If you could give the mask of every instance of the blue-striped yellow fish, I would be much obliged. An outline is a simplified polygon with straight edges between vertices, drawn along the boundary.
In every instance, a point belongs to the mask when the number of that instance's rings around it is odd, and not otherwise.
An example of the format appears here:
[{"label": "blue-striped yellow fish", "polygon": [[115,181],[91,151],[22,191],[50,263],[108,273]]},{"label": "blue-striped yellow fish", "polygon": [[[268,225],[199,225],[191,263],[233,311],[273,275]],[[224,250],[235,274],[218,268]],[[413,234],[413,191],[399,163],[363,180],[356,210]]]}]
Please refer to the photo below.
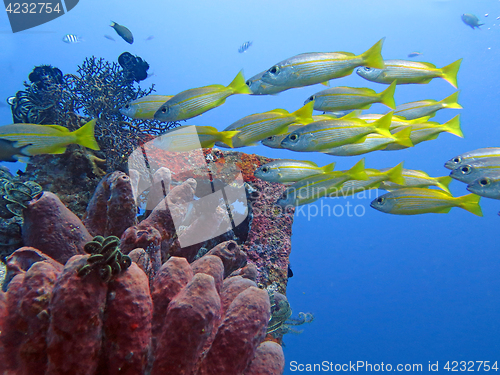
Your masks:
[{"label": "blue-striped yellow fish", "polygon": [[144,97],[134,100],[128,103],[123,107],[119,110],[121,114],[136,119],[154,119],[154,115],[161,105],[169,100],[174,96],[156,95],[149,95]]},{"label": "blue-striped yellow fish", "polygon": [[397,106],[395,112],[394,110],[394,115],[401,116],[409,120],[420,118],[425,116],[434,117],[437,111],[445,108],[456,109],[462,109],[463,107],[457,102],[458,98],[459,91],[458,91],[440,101],[432,100],[431,99],[411,102],[403,104]]},{"label": "blue-striped yellow fish", "polygon": [[336,189],[336,190],[328,194],[329,197],[344,197],[353,195],[363,191],[377,188],[385,181],[390,181],[394,183],[401,183],[405,180],[402,178],[403,162],[392,168],[384,170],[385,171],[370,168],[365,170],[369,180],[351,180],[347,181]]},{"label": "blue-striped yellow fish", "polygon": [[[433,186],[437,187],[449,193],[449,185],[452,180],[450,176],[435,177],[431,177],[426,173],[419,170],[403,169],[402,171],[403,183],[395,183],[388,181],[381,182],[380,189],[391,191],[404,188],[424,188],[428,187]],[[385,171],[382,168],[381,171]]]},{"label": "blue-striped yellow fish", "polygon": [[358,75],[370,81],[381,83],[389,84],[397,79],[397,84],[424,84],[428,83],[434,78],[442,78],[449,82],[453,87],[457,88],[457,75],[462,59],[460,59],[442,68],[438,68],[433,64],[425,62],[420,62],[404,60],[385,60],[385,68],[381,69],[368,66],[360,67],[355,71]]},{"label": "blue-striped yellow fish", "polygon": [[316,175],[332,172],[334,169],[335,163],[329,164],[323,167],[319,167],[315,162],[286,159],[280,159],[265,164],[260,167],[254,172],[254,176],[265,181],[283,183],[296,182],[302,179]]},{"label": "blue-striped yellow fish", "polygon": [[224,131],[239,131],[232,140],[234,148],[254,145],[258,142],[270,136],[287,133],[289,125],[293,123],[297,123],[306,124],[312,122],[313,103],[309,103],[292,113],[282,109],[275,109],[267,112],[250,115],[243,118],[228,126]]},{"label": "blue-striped yellow fish", "polygon": [[283,208],[290,206],[298,206],[310,203],[335,191],[345,182],[352,179],[363,180],[369,180],[365,171],[364,164],[364,159],[362,159],[346,172],[336,171],[316,175],[300,180],[287,188],[280,199],[276,203]]},{"label": "blue-striped yellow fish", "polygon": [[384,62],[381,55],[381,51],[384,39],[382,39],[364,53],[356,56],[352,53],[346,52],[314,53],[306,53],[295,56],[282,61],[274,65],[262,75],[262,81],[275,86],[290,87],[301,87],[320,83],[324,83],[332,79],[346,76],[351,74],[356,67],[361,66],[367,66],[379,69],[384,69]]},{"label": "blue-striped yellow fish", "polygon": [[445,163],[445,167],[448,169],[453,170],[460,166],[474,161],[479,160],[486,158],[496,157],[500,157],[500,147],[489,147],[487,148],[482,148],[467,152],[456,156]]},{"label": "blue-striped yellow fish", "polygon": [[380,93],[376,93],[375,90],[367,88],[345,87],[336,87],[324,90],[310,96],[305,102],[306,103],[314,101],[314,109],[321,111],[337,111],[355,109],[368,109],[373,103],[381,103],[395,110],[396,106],[394,99],[394,94],[396,86],[396,82],[393,82],[388,88]]},{"label": "blue-striped yellow fish", "polygon": [[238,131],[225,131],[219,132],[216,128],[209,126],[193,126],[187,125],[174,128],[161,135],[153,140],[152,143],[154,146],[166,151],[172,151],[177,152],[188,151],[201,148],[209,148],[214,146],[215,142],[222,142],[232,148],[232,137],[236,135]]},{"label": "blue-striped yellow fish", "polygon": [[17,123],[8,125],[0,126],[0,139],[17,142],[15,146],[23,149],[23,153],[31,156],[43,154],[61,154],[65,152],[67,146],[71,144],[77,144],[95,150],[100,149],[94,136],[94,131],[96,120],[91,120],[77,130],[71,132],[65,127],[58,125],[45,125]]},{"label": "blue-striped yellow fish", "polygon": [[238,74],[228,86],[224,86],[218,84],[186,90],[176,95],[162,105],[155,113],[154,118],[161,121],[177,121],[192,118],[219,106],[223,104],[227,97],[236,94],[250,94],[251,92],[245,83],[245,79],[241,70]]},{"label": "blue-striped yellow fish", "polygon": [[479,178],[470,183],[466,189],[475,194],[485,197],[493,199],[500,199],[500,173],[497,173],[482,177]]},{"label": "blue-striped yellow fish", "polygon": [[371,207],[385,213],[401,215],[413,215],[427,213],[448,213],[454,207],[459,207],[468,211],[478,216],[482,216],[481,206],[479,206],[480,196],[474,194],[458,197],[454,197],[450,194],[444,191],[436,189],[418,188],[405,188],[392,191],[377,198],[371,202]]},{"label": "blue-striped yellow fish", "polygon": [[500,172],[500,157],[492,157],[490,158],[484,158],[470,162],[466,164],[463,164],[453,170],[450,174],[451,177],[455,179],[463,182],[468,184],[479,178],[490,175]]},{"label": "blue-striped yellow fish", "polygon": [[389,131],[389,127],[391,122],[392,113],[390,113],[371,123],[359,119],[351,118],[346,118],[323,120],[311,123],[292,132],[281,142],[281,147],[295,151],[321,151],[346,144],[357,142],[363,142],[365,135],[372,133],[377,133],[388,137],[392,137]]}]

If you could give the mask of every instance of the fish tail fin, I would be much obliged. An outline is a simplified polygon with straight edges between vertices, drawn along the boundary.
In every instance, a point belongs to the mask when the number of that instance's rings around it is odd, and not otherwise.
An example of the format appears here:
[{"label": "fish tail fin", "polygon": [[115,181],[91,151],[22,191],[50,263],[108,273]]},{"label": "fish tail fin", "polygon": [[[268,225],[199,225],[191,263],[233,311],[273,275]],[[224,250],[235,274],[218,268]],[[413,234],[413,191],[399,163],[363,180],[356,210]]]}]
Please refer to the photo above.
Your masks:
[{"label": "fish tail fin", "polygon": [[436,186],[445,191],[451,194],[450,190],[449,189],[449,184],[451,183],[452,179],[452,177],[448,176],[444,176],[436,178],[437,183]]},{"label": "fish tail fin", "polygon": [[358,162],[350,169],[346,172],[353,178],[351,179],[360,180],[368,180],[369,178],[365,170],[365,159],[363,158]]},{"label": "fish tail fin", "polygon": [[392,109],[396,109],[396,106],[394,98],[395,91],[397,83],[397,80],[394,80],[387,89],[380,93],[380,103],[381,103]]},{"label": "fish tail fin", "polygon": [[314,101],[311,101],[306,104],[302,107],[292,113],[296,118],[295,122],[302,123],[309,123],[313,121],[312,116],[314,105]]},{"label": "fish tail fin", "polygon": [[94,129],[97,120],[93,119],[72,133],[76,138],[76,143],[85,147],[89,148],[93,150],[100,150],[99,146],[96,140],[94,134]]},{"label": "fish tail fin", "polygon": [[464,59],[460,59],[440,69],[441,71],[441,77],[447,81],[453,86],[456,88],[458,87],[457,79],[457,75],[462,61]]},{"label": "fish tail fin", "polygon": [[389,131],[392,121],[393,112],[391,111],[372,123],[372,125],[376,127],[376,128],[375,132],[379,134],[390,138],[394,138],[394,136]]},{"label": "fish tail fin", "polygon": [[233,148],[233,144],[232,140],[234,136],[235,136],[240,132],[238,131],[223,131],[219,133],[220,137],[220,141],[222,142],[231,148]]},{"label": "fish tail fin", "polygon": [[405,184],[405,180],[402,174],[404,161],[400,163],[386,172],[388,177],[389,177],[389,181],[390,181],[399,185],[403,185]]},{"label": "fish tail fin", "polygon": [[460,109],[464,108],[458,103],[458,96],[460,91],[456,91],[456,92],[447,97],[440,101],[440,103],[442,103],[445,108]]},{"label": "fish tail fin", "polygon": [[410,126],[409,126],[393,134],[393,136],[395,139],[394,143],[395,143],[402,146],[409,147],[413,147],[414,145],[410,137],[412,129]]},{"label": "fish tail fin", "polygon": [[463,138],[464,136],[461,129],[460,124],[460,115],[457,115],[442,125],[445,127],[445,131],[460,137]]},{"label": "fish tail fin", "polygon": [[381,52],[383,44],[385,37],[380,40],[374,45],[360,56],[362,60],[362,65],[378,69],[384,69],[385,67],[384,61]]},{"label": "fish tail fin", "polygon": [[252,93],[250,89],[246,84],[244,76],[242,71],[240,71],[230,84],[227,87],[232,89],[234,94],[250,94]]},{"label": "fish tail fin", "polygon": [[328,173],[333,171],[336,163],[334,162],[329,164],[328,164],[324,166],[321,168],[324,173]]},{"label": "fish tail fin", "polygon": [[117,24],[113,21],[109,21],[112,23],[110,23],[110,27],[113,27]]},{"label": "fish tail fin", "polygon": [[467,194],[469,195],[462,196],[457,198],[460,207],[478,216],[483,216],[481,208],[479,204],[481,197],[475,194]]}]

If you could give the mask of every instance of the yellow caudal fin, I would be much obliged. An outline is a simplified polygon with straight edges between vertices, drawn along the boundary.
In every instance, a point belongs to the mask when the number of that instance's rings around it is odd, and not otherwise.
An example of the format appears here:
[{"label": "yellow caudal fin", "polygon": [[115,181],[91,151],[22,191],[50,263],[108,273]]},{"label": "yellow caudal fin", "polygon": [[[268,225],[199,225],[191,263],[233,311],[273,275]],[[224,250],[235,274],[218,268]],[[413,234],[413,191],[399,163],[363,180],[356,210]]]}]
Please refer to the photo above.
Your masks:
[{"label": "yellow caudal fin", "polygon": [[334,162],[329,164],[328,164],[324,166],[321,168],[323,172],[324,173],[328,173],[333,171],[336,163]]},{"label": "yellow caudal fin", "polygon": [[402,174],[404,161],[400,163],[386,172],[388,177],[389,177],[389,181],[400,185],[404,185],[405,184],[405,180]]},{"label": "yellow caudal fin", "polygon": [[238,131],[221,131],[223,132],[219,132],[220,142],[222,142],[231,148],[233,148],[232,138],[237,134],[240,132]]},{"label": "yellow caudal fin", "polygon": [[456,91],[456,92],[452,94],[444,99],[440,101],[444,108],[460,109],[464,108],[457,102],[458,100],[458,96],[460,91]]},{"label": "yellow caudal fin", "polygon": [[413,147],[414,145],[410,137],[412,130],[411,126],[406,126],[408,127],[405,127],[401,130],[393,134],[393,136],[395,139],[394,143],[395,143],[402,146],[409,147]]},{"label": "yellow caudal fin", "polygon": [[457,79],[457,75],[462,61],[462,59],[460,59],[440,69],[441,71],[441,77],[447,81],[453,86],[458,89]]},{"label": "yellow caudal fin", "polygon": [[390,138],[394,138],[392,134],[391,134],[389,130],[392,122],[392,118],[393,112],[391,111],[372,123],[370,124],[376,128],[375,132],[379,134]]},{"label": "yellow caudal fin", "polygon": [[436,179],[437,183],[436,186],[450,194],[451,194],[450,190],[449,189],[449,185],[453,179],[449,176],[445,176],[441,177],[437,177]]},{"label": "yellow caudal fin", "polygon": [[382,56],[381,51],[385,37],[380,40],[374,45],[360,56],[363,60],[362,65],[378,69],[384,69],[385,67],[384,61]]},{"label": "yellow caudal fin", "polygon": [[313,121],[312,115],[314,106],[314,101],[311,101],[291,114],[295,116],[296,117],[295,122],[301,123],[303,124],[307,124]]},{"label": "yellow caudal fin", "polygon": [[365,159],[363,158],[350,169],[345,173],[347,173],[353,178],[351,179],[360,180],[369,180],[369,178],[365,170]]},{"label": "yellow caudal fin", "polygon": [[250,94],[252,93],[250,89],[246,84],[244,76],[242,71],[240,71],[230,84],[227,87],[232,89],[233,93],[236,94]]},{"label": "yellow caudal fin", "polygon": [[445,131],[458,136],[462,138],[464,137],[460,126],[460,115],[457,115],[450,120],[443,124],[444,128]]},{"label": "yellow caudal fin", "polygon": [[470,194],[463,196],[455,198],[458,200],[458,206],[478,216],[483,216],[481,208],[479,204],[479,202],[481,197],[475,194]]},{"label": "yellow caudal fin", "polygon": [[93,119],[72,133],[76,137],[76,141],[75,143],[94,150],[100,150],[99,145],[98,145],[94,135],[94,129],[97,120]]},{"label": "yellow caudal fin", "polygon": [[392,109],[396,109],[396,103],[395,105],[394,95],[397,83],[397,80],[394,80],[387,89],[380,93],[380,103],[381,103]]}]

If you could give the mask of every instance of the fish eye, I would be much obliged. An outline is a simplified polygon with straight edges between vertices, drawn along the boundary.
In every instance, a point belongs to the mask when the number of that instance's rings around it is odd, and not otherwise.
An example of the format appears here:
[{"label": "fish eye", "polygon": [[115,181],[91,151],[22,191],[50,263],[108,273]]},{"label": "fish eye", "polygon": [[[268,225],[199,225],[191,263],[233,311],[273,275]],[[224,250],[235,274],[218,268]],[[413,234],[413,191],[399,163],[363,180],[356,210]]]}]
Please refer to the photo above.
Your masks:
[{"label": "fish eye", "polygon": [[377,203],[381,204],[383,203],[385,199],[382,197],[378,197],[376,201]]},{"label": "fish eye", "polygon": [[128,104],[126,104],[124,108],[126,109],[130,108],[130,105]]},{"label": "fish eye", "polygon": [[269,136],[271,137],[267,137],[267,140],[272,141],[274,138],[274,136]]},{"label": "fish eye", "polygon": [[167,111],[167,107],[162,107],[161,110],[162,113],[166,113]]},{"label": "fish eye", "polygon": [[277,66],[273,66],[270,70],[269,68],[269,72],[272,74],[274,74],[278,73],[279,69]]},{"label": "fish eye", "polygon": [[461,157],[457,157],[453,159],[453,162],[458,163],[462,162],[461,161]]},{"label": "fish eye", "polygon": [[314,101],[315,100],[315,96],[314,95],[309,97],[309,101]]},{"label": "fish eye", "polygon": [[487,178],[484,178],[479,180],[479,184],[482,186],[484,186],[488,185],[489,182]]},{"label": "fish eye", "polygon": [[262,172],[266,173],[269,172],[269,168],[267,167],[263,167],[262,170]]},{"label": "fish eye", "polygon": [[296,141],[298,138],[299,137],[295,134],[291,134],[293,135],[290,135],[290,140],[292,141]]},{"label": "fish eye", "polygon": [[372,69],[369,67],[365,66],[364,69],[365,71],[369,71]]},{"label": "fish eye", "polygon": [[468,166],[464,166],[460,168],[463,174],[469,174],[471,172],[471,168]]},{"label": "fish eye", "polygon": [[248,86],[251,86],[251,82],[252,81],[248,80],[244,83]]}]

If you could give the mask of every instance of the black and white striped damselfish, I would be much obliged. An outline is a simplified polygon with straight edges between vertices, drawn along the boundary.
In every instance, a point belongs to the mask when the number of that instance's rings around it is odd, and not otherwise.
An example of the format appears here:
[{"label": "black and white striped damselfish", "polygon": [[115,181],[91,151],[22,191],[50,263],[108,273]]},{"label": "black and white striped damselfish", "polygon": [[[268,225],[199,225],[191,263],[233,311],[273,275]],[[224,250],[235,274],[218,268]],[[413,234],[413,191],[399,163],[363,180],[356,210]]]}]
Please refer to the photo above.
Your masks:
[{"label": "black and white striped damselfish", "polygon": [[240,53],[243,53],[247,51],[252,44],[254,42],[250,41],[248,41],[244,43],[238,48],[238,52]]}]

